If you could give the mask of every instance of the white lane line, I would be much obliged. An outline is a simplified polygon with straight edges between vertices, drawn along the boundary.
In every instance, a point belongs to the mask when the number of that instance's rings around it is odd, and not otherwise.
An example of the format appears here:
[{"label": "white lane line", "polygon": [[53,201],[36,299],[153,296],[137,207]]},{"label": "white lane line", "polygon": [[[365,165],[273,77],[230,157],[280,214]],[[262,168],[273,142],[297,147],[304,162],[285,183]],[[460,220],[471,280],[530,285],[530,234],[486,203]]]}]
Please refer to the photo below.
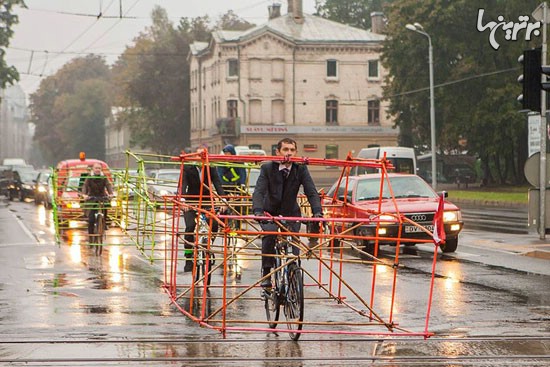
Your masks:
[{"label": "white lane line", "polygon": [[29,237],[35,241],[35,243],[39,243],[38,239],[33,234],[30,230],[16,214],[12,212],[11,214],[12,214],[19,225],[27,235]]}]

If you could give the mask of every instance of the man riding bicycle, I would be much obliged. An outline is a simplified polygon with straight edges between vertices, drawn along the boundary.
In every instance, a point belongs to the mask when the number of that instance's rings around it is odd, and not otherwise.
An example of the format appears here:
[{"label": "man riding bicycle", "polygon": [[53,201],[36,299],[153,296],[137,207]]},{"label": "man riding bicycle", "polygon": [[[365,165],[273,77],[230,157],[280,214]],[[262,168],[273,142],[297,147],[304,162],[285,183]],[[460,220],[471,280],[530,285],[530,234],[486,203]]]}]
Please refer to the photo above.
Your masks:
[{"label": "man riding bicycle", "polygon": [[95,215],[98,209],[98,200],[105,197],[111,197],[113,194],[113,190],[112,185],[108,178],[103,174],[101,163],[94,163],[92,167],[92,172],[85,180],[82,189],[83,198],[87,201],[89,209],[88,210],[88,231],[90,242],[92,242],[92,236],[94,231],[95,221]]},{"label": "man riding bicycle", "polygon": [[[253,212],[255,216],[264,216],[268,214],[272,216],[301,217],[301,212],[297,202],[297,197],[300,186],[302,186],[310,204],[314,217],[322,217],[322,211],[319,194],[311,177],[307,166],[288,161],[282,162],[272,162],[262,164],[259,177],[253,195]],[[274,263],[273,258],[276,235],[264,235],[262,239],[262,278],[270,273]],[[297,143],[293,139],[285,138],[277,143],[276,155],[285,157],[289,159],[297,154]],[[259,221],[263,231],[276,231],[278,227],[275,223]],[[293,232],[299,232],[301,222],[290,222],[287,227]],[[271,288],[271,278],[265,278],[260,285],[264,288]],[[292,250],[295,255],[299,255],[299,250],[295,245]]]}]

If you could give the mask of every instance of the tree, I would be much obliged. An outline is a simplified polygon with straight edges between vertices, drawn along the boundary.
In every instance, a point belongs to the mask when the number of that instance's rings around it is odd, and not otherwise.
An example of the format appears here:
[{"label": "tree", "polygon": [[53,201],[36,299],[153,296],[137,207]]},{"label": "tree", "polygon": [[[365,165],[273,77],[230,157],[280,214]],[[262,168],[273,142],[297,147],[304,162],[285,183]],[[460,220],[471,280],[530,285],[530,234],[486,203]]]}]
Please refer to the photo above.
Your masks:
[{"label": "tree", "polygon": [[[442,1],[397,0],[386,6],[386,14],[389,20],[382,58],[383,64],[390,73],[386,81],[385,95],[390,101],[390,114],[394,116],[401,132],[400,143],[410,143],[421,148],[428,146],[430,133],[428,77],[428,42],[425,37],[404,28],[407,23],[419,22],[433,39],[434,61],[436,124],[438,150],[443,153],[465,150],[486,162],[486,175],[489,179],[494,176],[499,183],[509,182],[516,183],[523,181],[522,169],[526,153],[526,130],[525,117],[517,112],[520,106],[514,102],[520,88],[516,80],[519,73],[517,58],[528,45],[521,41],[509,42],[504,39],[505,31],[497,35],[501,47],[497,52],[490,47],[488,33],[479,32],[476,27],[479,8],[486,9],[485,21],[496,20],[499,15],[511,20],[517,20],[518,16],[530,13],[524,9],[536,9],[537,1],[512,1],[490,0],[480,1],[474,8],[468,0]],[[465,147],[460,146],[459,141],[468,141]]]},{"label": "tree", "polygon": [[2,0],[0,3],[0,88],[3,89],[9,84],[13,85],[15,81],[19,81],[19,74],[17,70],[14,66],[8,66],[5,59],[5,48],[9,46],[10,40],[14,33],[13,28],[14,25],[18,24],[19,20],[18,16],[12,13],[14,6],[20,6],[26,9],[26,6],[23,0]]},{"label": "tree", "polygon": [[388,3],[392,0],[315,0],[315,6],[317,15],[335,21],[355,27],[363,29],[369,29],[371,26],[371,20],[370,13],[376,11],[382,11],[384,3]]},{"label": "tree", "polygon": [[243,31],[251,28],[255,26],[255,25],[239,17],[231,10],[230,10],[220,17],[220,18],[217,22],[214,28],[219,29],[237,31]]},{"label": "tree", "polygon": [[77,157],[79,151],[85,151],[89,157],[105,158],[105,137],[104,122],[110,111],[111,96],[109,83],[110,71],[103,58],[95,55],[89,55],[84,57],[74,59],[64,66],[55,74],[44,79],[41,83],[37,91],[30,96],[31,120],[36,126],[34,139],[45,156],[45,160],[51,164],[70,157]]},{"label": "tree", "polygon": [[189,69],[187,59],[190,41],[188,35],[175,28],[168,18],[166,11],[156,6],[152,13],[153,24],[135,40],[135,45],[126,49],[114,67],[114,78],[120,86],[118,100],[124,108],[118,117],[120,121],[128,124],[132,130],[131,144],[151,148],[156,152],[162,154],[172,154],[179,151],[189,144],[190,135],[189,108]]}]

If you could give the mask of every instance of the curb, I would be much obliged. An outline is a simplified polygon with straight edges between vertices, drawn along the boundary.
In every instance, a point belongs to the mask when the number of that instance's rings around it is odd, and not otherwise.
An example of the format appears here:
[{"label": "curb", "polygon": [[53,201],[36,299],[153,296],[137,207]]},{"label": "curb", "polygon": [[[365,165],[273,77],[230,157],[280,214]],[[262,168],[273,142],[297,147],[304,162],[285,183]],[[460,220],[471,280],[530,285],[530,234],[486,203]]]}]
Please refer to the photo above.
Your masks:
[{"label": "curb", "polygon": [[507,208],[512,208],[523,209],[528,210],[528,204],[524,203],[510,202],[490,200],[481,200],[461,199],[449,197],[449,200],[455,204],[459,205],[463,205],[481,207]]}]

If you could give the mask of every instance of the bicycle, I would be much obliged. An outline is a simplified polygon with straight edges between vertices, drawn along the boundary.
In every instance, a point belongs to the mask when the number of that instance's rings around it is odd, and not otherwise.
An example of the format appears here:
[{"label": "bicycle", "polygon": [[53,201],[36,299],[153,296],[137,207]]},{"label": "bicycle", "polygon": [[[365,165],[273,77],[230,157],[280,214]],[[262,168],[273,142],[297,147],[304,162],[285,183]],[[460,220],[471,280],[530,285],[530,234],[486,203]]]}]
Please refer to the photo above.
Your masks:
[{"label": "bicycle", "polygon": [[[303,326],[304,307],[303,271],[297,262],[300,259],[292,256],[292,236],[286,236],[278,235],[275,245],[275,270],[272,275],[272,280],[273,288],[263,290],[262,294],[265,301],[265,307],[267,320],[271,329],[277,328],[281,306],[286,317],[288,330],[301,331]],[[290,332],[289,335],[292,340],[297,341],[302,334],[298,332]],[[286,227],[286,223],[281,221],[281,227]]]},{"label": "bicycle", "polygon": [[211,271],[215,263],[215,257],[214,253],[207,250],[210,227],[208,218],[205,213],[200,213],[198,219],[198,245],[196,263],[195,282],[198,282],[202,277],[207,276],[207,286],[209,286],[211,282]]},{"label": "bicycle", "polygon": [[103,244],[105,241],[106,235],[105,230],[106,232],[106,211],[105,202],[109,200],[109,197],[103,196],[95,197],[95,196],[88,199],[91,202],[97,203],[97,208],[93,208],[89,210],[97,210],[94,214],[94,224],[92,236],[90,236],[90,243],[95,245],[94,251],[97,256],[101,256],[103,249]]}]

